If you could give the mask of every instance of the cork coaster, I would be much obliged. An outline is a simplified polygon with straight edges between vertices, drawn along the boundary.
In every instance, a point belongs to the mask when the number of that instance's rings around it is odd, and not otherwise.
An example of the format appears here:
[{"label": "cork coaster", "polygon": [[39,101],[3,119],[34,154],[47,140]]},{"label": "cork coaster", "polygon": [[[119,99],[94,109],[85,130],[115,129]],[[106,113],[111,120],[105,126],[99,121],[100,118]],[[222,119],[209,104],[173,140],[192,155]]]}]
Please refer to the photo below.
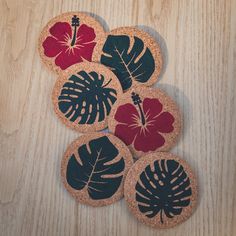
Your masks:
[{"label": "cork coaster", "polygon": [[142,84],[148,86],[154,84],[157,80],[162,68],[162,57],[159,45],[150,35],[143,31],[139,29],[132,27],[122,27],[113,30],[109,33],[103,47],[100,62],[105,65],[111,68],[116,75],[119,79],[122,85],[123,90],[125,91],[135,85]]},{"label": "cork coaster", "polygon": [[109,116],[108,124],[109,130],[126,143],[135,157],[138,158],[150,152],[157,151],[166,151],[175,145],[181,130],[181,124],[182,124],[180,112],[174,101],[160,89],[143,87],[139,86],[131,89],[121,96],[114,105]]},{"label": "cork coaster", "polygon": [[91,133],[82,136],[73,142],[67,149],[62,160],[61,169],[62,180],[65,187],[72,196],[79,202],[93,206],[102,206],[111,204],[123,197],[123,189],[124,179],[127,173],[128,169],[132,166],[133,162],[132,156],[125,144],[112,134],[98,133]]},{"label": "cork coaster", "polygon": [[188,164],[183,160],[170,153],[159,152],[155,153],[149,154],[140,159],[132,166],[125,179],[124,190],[125,199],[129,209],[140,222],[156,228],[170,228],[188,219],[195,209],[197,201],[197,183],[196,178]]},{"label": "cork coaster", "polygon": [[84,13],[78,12],[69,12],[60,15],[56,17],[49,21],[42,31],[39,38],[38,45],[39,52],[43,62],[49,69],[59,74],[59,73],[72,65],[85,61],[98,61],[100,57],[102,47],[104,43],[105,37],[105,32],[101,24],[92,17]]},{"label": "cork coaster", "polygon": [[107,127],[107,117],[110,112],[112,106],[120,95],[122,94],[122,89],[118,79],[116,77],[110,70],[103,65],[92,62],[85,62],[72,66],[63,72],[62,72],[55,84],[52,94],[52,99],[55,111],[57,115],[64,124],[73,129],[80,132],[96,131],[101,130]]}]

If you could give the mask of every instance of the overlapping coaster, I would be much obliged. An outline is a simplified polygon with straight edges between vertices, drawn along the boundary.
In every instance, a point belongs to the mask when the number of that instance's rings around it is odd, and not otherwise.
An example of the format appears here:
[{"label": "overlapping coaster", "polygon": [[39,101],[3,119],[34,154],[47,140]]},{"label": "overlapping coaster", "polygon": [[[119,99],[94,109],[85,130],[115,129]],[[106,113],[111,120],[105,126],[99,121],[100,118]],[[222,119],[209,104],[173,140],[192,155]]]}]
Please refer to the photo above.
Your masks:
[{"label": "overlapping coaster", "polygon": [[155,153],[149,154],[140,159],[132,166],[125,179],[124,190],[125,199],[130,210],[138,220],[147,225],[158,228],[170,228],[184,221],[189,218],[196,206],[197,200],[197,183],[196,178],[188,164],[183,160],[170,153],[164,153]]},{"label": "overlapping coaster", "polygon": [[133,162],[132,156],[129,150],[123,142],[113,135],[102,133],[90,133],[92,134],[83,135],[72,143],[67,149],[63,158],[61,166],[61,174],[64,185],[71,195],[79,202],[94,206],[101,206],[111,204],[123,197],[123,187],[124,179],[127,173],[128,169],[132,166]]},{"label": "overlapping coaster", "polygon": [[55,112],[62,122],[69,127],[81,132],[88,132],[101,130],[107,127],[107,117],[110,112],[112,106],[118,98],[123,92],[120,84],[114,73],[104,66],[100,64],[92,62],[84,62],[77,65],[72,66],[61,74],[57,80],[53,89],[52,98]]},{"label": "overlapping coaster", "polygon": [[59,74],[62,70],[63,71],[72,65],[85,61],[98,61],[100,57],[101,49],[103,45],[105,38],[105,32],[101,24],[92,17],[84,13],[78,12],[69,12],[60,15],[52,19],[44,28],[40,35],[38,45],[40,55],[45,65],[51,70]]},{"label": "overlapping coaster", "polygon": [[116,75],[119,79],[121,83],[123,90],[127,90],[134,86],[138,84],[142,84],[148,86],[154,84],[157,80],[162,68],[162,58],[160,48],[156,41],[148,34],[143,31],[133,27],[121,27],[111,31],[108,36],[103,47],[100,62],[105,65],[111,68],[111,69]]},{"label": "overlapping coaster", "polygon": [[180,112],[176,104],[169,96],[159,89],[143,87],[139,86],[128,91],[121,96],[114,105],[109,116],[108,124],[109,130],[126,143],[131,150],[134,156],[138,158],[152,151],[168,151],[176,142],[181,130],[181,117]]}]

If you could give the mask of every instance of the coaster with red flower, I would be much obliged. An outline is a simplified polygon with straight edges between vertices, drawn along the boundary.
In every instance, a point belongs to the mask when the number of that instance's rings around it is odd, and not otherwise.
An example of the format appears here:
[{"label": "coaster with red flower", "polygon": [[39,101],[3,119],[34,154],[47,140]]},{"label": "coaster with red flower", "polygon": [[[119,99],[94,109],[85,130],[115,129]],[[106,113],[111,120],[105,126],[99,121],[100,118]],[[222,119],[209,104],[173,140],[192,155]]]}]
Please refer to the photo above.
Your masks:
[{"label": "coaster with red flower", "polygon": [[79,12],[69,12],[60,15],[56,17],[49,21],[42,31],[39,38],[38,47],[40,55],[45,65],[51,70],[59,74],[62,71],[75,64],[80,63],[84,61],[98,61],[100,57],[101,51],[105,38],[105,32],[101,24],[92,17],[86,14]]},{"label": "coaster with red flower", "polygon": [[174,101],[169,96],[159,89],[143,87],[139,86],[134,88],[123,94],[120,98],[114,105],[111,111],[108,122],[109,130],[113,133],[129,146],[134,156],[138,158],[150,152],[157,151],[167,151],[174,146],[180,133],[181,127],[181,117],[179,109]]}]

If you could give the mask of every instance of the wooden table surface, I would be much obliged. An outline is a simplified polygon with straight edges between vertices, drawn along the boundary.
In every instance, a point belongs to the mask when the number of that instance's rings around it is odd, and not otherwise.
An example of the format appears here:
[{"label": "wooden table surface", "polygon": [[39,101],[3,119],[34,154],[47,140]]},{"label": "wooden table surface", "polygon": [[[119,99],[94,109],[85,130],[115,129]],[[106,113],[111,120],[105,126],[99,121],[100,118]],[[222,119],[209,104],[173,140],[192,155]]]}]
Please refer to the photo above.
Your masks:
[{"label": "wooden table surface", "polygon": [[[116,0],[112,1],[80,0],[75,1],[57,0],[0,0],[0,43],[1,47],[0,58],[0,202],[0,236],[17,235],[27,236],[42,235],[50,235],[111,236],[115,235],[142,236],[156,235],[165,236],[203,236],[236,236],[236,230],[236,31],[236,0],[220,0],[155,0]],[[138,26],[153,35],[160,43],[164,54],[165,64],[161,79],[156,86],[163,89],[177,101],[184,115],[184,130],[177,146],[171,151],[187,160],[197,174],[200,187],[200,195],[198,207],[190,219],[177,227],[167,230],[156,230],[141,224],[129,213],[123,200],[107,207],[95,208],[76,203],[62,186],[60,179],[60,162],[67,145],[80,134],[65,127],[54,114],[50,96],[56,77],[45,68],[40,60],[37,48],[37,39],[42,28],[52,17],[64,12],[73,10],[93,13],[106,29],[112,29],[121,26]]]}]

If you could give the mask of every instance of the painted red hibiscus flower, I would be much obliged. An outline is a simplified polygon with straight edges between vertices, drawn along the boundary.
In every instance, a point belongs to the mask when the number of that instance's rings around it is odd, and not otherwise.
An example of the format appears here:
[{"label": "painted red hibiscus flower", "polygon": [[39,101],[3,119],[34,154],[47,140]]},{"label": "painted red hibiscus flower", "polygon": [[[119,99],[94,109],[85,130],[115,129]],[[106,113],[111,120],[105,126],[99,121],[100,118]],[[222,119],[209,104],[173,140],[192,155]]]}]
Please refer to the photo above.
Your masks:
[{"label": "painted red hibiscus flower", "polygon": [[134,105],[130,103],[120,106],[117,110],[115,114],[115,120],[119,122],[115,128],[115,135],[124,141],[128,145],[133,144],[135,150],[144,152],[153,151],[160,147],[164,145],[165,140],[162,133],[171,133],[174,129],[173,125],[174,117],[168,112],[162,112],[163,107],[158,99],[145,98],[142,102],[138,94],[132,93],[132,97]]},{"label": "painted red hibiscus flower", "polygon": [[81,62],[85,59],[88,61],[92,61],[92,55],[96,42],[93,42],[96,36],[93,28],[90,27],[85,24],[80,25],[79,20],[75,15],[72,19],[72,24],[65,22],[58,22],[53,25],[49,30],[51,36],[48,36],[43,43],[44,50],[44,54],[48,57],[55,57],[55,64],[63,70],[74,64]]}]

